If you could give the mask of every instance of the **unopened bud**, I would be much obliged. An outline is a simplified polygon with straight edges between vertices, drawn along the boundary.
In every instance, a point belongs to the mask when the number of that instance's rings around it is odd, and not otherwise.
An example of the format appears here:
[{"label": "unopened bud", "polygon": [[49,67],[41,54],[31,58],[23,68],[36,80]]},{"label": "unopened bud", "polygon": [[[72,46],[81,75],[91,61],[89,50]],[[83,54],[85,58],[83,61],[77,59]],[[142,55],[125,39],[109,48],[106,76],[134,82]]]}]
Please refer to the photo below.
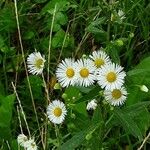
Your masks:
[{"label": "unopened bud", "polygon": [[146,87],[148,86],[142,85],[140,86],[140,90],[144,92],[148,92],[150,90]]},{"label": "unopened bud", "polygon": [[61,87],[60,83],[56,83],[54,86],[54,89],[61,89]]},{"label": "unopened bud", "polygon": [[64,99],[68,98],[67,97],[67,94],[65,93],[63,93],[61,97]]}]

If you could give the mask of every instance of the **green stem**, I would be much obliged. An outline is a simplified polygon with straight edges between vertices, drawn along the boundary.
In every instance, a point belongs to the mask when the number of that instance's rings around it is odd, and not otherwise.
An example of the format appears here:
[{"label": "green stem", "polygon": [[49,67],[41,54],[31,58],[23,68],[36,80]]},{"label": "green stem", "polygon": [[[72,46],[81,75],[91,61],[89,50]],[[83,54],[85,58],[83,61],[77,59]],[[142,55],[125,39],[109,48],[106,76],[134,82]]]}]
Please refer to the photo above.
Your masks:
[{"label": "green stem", "polygon": [[55,127],[55,132],[58,143],[58,149],[60,147],[61,143],[61,138],[59,128],[56,124]]}]

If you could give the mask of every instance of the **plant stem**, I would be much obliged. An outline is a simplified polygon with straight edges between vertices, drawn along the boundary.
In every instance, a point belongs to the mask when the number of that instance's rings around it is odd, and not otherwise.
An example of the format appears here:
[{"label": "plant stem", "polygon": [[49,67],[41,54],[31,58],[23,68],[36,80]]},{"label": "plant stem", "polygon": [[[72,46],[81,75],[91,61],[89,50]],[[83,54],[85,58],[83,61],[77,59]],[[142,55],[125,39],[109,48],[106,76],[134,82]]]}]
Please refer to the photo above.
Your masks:
[{"label": "plant stem", "polygon": [[55,126],[55,132],[58,143],[58,149],[60,147],[61,143],[61,139],[60,135],[59,128],[56,124]]}]

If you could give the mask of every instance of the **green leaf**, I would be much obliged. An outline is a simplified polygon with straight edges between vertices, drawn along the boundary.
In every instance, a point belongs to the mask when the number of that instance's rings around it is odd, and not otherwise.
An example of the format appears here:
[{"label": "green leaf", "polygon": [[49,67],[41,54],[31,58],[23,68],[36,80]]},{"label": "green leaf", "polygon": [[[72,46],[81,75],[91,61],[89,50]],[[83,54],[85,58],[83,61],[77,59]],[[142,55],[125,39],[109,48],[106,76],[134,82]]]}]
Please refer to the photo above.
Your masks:
[{"label": "green leaf", "polygon": [[63,46],[63,45],[64,44],[64,46],[65,47],[67,47],[69,44],[70,41],[71,43],[70,39],[71,38],[67,35],[65,42],[65,43],[62,42],[64,42],[65,35],[66,33],[65,34],[64,30],[60,29],[54,36],[52,40],[52,44],[53,48],[58,48]]},{"label": "green leaf", "polygon": [[13,95],[10,95],[6,97],[0,97],[0,103],[1,101],[0,110],[0,134],[1,132],[0,137],[1,138],[9,139],[10,137],[10,124],[12,117],[12,111],[15,98],[16,97],[12,94]]},{"label": "green leaf", "polygon": [[98,96],[101,89],[99,86],[95,86],[92,90],[90,90],[87,94],[83,96],[77,101],[74,103],[79,103],[85,101],[91,100],[95,98],[97,96]]},{"label": "green leaf", "polygon": [[118,109],[117,109],[114,111],[115,115],[122,126],[126,131],[127,132],[131,134],[136,137],[138,137],[141,141],[143,137],[142,138],[142,134],[141,131],[136,123],[133,119],[129,114],[125,113],[122,111]]},{"label": "green leaf", "polygon": [[55,23],[62,25],[65,25],[66,24],[68,20],[67,15],[61,12],[57,12],[55,16],[54,24]]},{"label": "green leaf", "polygon": [[59,148],[57,149],[60,150],[73,150],[82,144],[83,144],[83,143],[85,140],[86,135],[90,132],[92,131],[100,125],[100,123],[98,123],[90,126],[86,129],[80,132],[79,132],[76,134],[69,140],[65,143]]},{"label": "green leaf", "polygon": [[147,102],[140,102],[133,105],[127,106],[127,107],[123,109],[124,113],[128,113],[129,115],[133,117],[138,115],[138,114],[142,112],[140,111],[143,111],[146,107],[150,106],[150,101],[145,101]]},{"label": "green leaf", "polygon": [[53,12],[56,5],[56,10],[59,11],[66,11],[69,7],[69,2],[66,0],[60,0],[62,1],[58,0],[53,0],[49,2],[44,6],[44,7],[41,12],[42,15],[48,12],[52,14],[53,14]]},{"label": "green leaf", "polygon": [[150,57],[148,57],[146,58],[139,63],[133,70],[129,71],[128,71],[127,75],[130,76],[135,76],[133,77],[137,76],[135,77],[141,77],[142,74],[142,77],[144,73],[144,77],[145,76],[150,78],[149,74],[150,72],[150,66],[149,68],[150,64]]},{"label": "green leaf", "polygon": [[78,88],[72,86],[68,86],[70,87],[66,88],[65,92],[66,96],[65,100],[67,101],[71,101],[69,102],[73,103],[81,97],[81,94]]}]

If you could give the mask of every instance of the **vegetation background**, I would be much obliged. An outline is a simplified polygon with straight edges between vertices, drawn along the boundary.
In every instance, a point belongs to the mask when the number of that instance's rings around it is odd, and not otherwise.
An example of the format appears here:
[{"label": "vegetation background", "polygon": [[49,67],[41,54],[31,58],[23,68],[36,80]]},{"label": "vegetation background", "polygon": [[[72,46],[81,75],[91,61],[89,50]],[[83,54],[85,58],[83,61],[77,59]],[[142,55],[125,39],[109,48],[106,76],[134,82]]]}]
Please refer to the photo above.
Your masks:
[{"label": "vegetation background", "polygon": [[[138,86],[145,85],[150,89],[150,2],[147,0],[54,0],[20,0],[16,1],[10,0],[1,0],[0,3],[0,94],[0,149],[5,150],[10,149],[14,150],[19,149],[17,142],[17,136],[21,133],[19,120],[21,120],[24,134],[28,135],[28,131],[18,99],[19,98],[28,124],[31,135],[34,136],[39,149],[55,149],[68,150],[77,149],[100,150],[98,149],[130,150],[139,148],[144,141],[142,148],[146,150],[150,149],[149,144],[150,140],[146,138],[150,133],[150,92],[142,92]],[[57,65],[62,59],[69,57],[79,58],[101,48],[102,46],[113,61],[122,65],[127,73],[126,83],[127,89],[129,94],[126,103],[123,107],[113,108],[105,104],[100,101],[99,109],[94,112],[88,112],[85,110],[87,101],[99,95],[100,88],[96,86],[87,88],[71,87],[64,89],[53,89],[56,82],[55,73]],[[47,102],[43,79],[45,79],[49,92],[50,99],[63,99],[69,108],[68,114],[64,123],[57,128],[47,120],[46,112]],[[27,73],[25,65],[26,57],[35,50],[40,52],[45,55],[46,59],[49,57],[50,63],[46,64],[43,77],[31,75]],[[120,18],[118,14],[119,9],[124,12],[124,19]],[[64,98],[64,93],[68,95]]]}]

